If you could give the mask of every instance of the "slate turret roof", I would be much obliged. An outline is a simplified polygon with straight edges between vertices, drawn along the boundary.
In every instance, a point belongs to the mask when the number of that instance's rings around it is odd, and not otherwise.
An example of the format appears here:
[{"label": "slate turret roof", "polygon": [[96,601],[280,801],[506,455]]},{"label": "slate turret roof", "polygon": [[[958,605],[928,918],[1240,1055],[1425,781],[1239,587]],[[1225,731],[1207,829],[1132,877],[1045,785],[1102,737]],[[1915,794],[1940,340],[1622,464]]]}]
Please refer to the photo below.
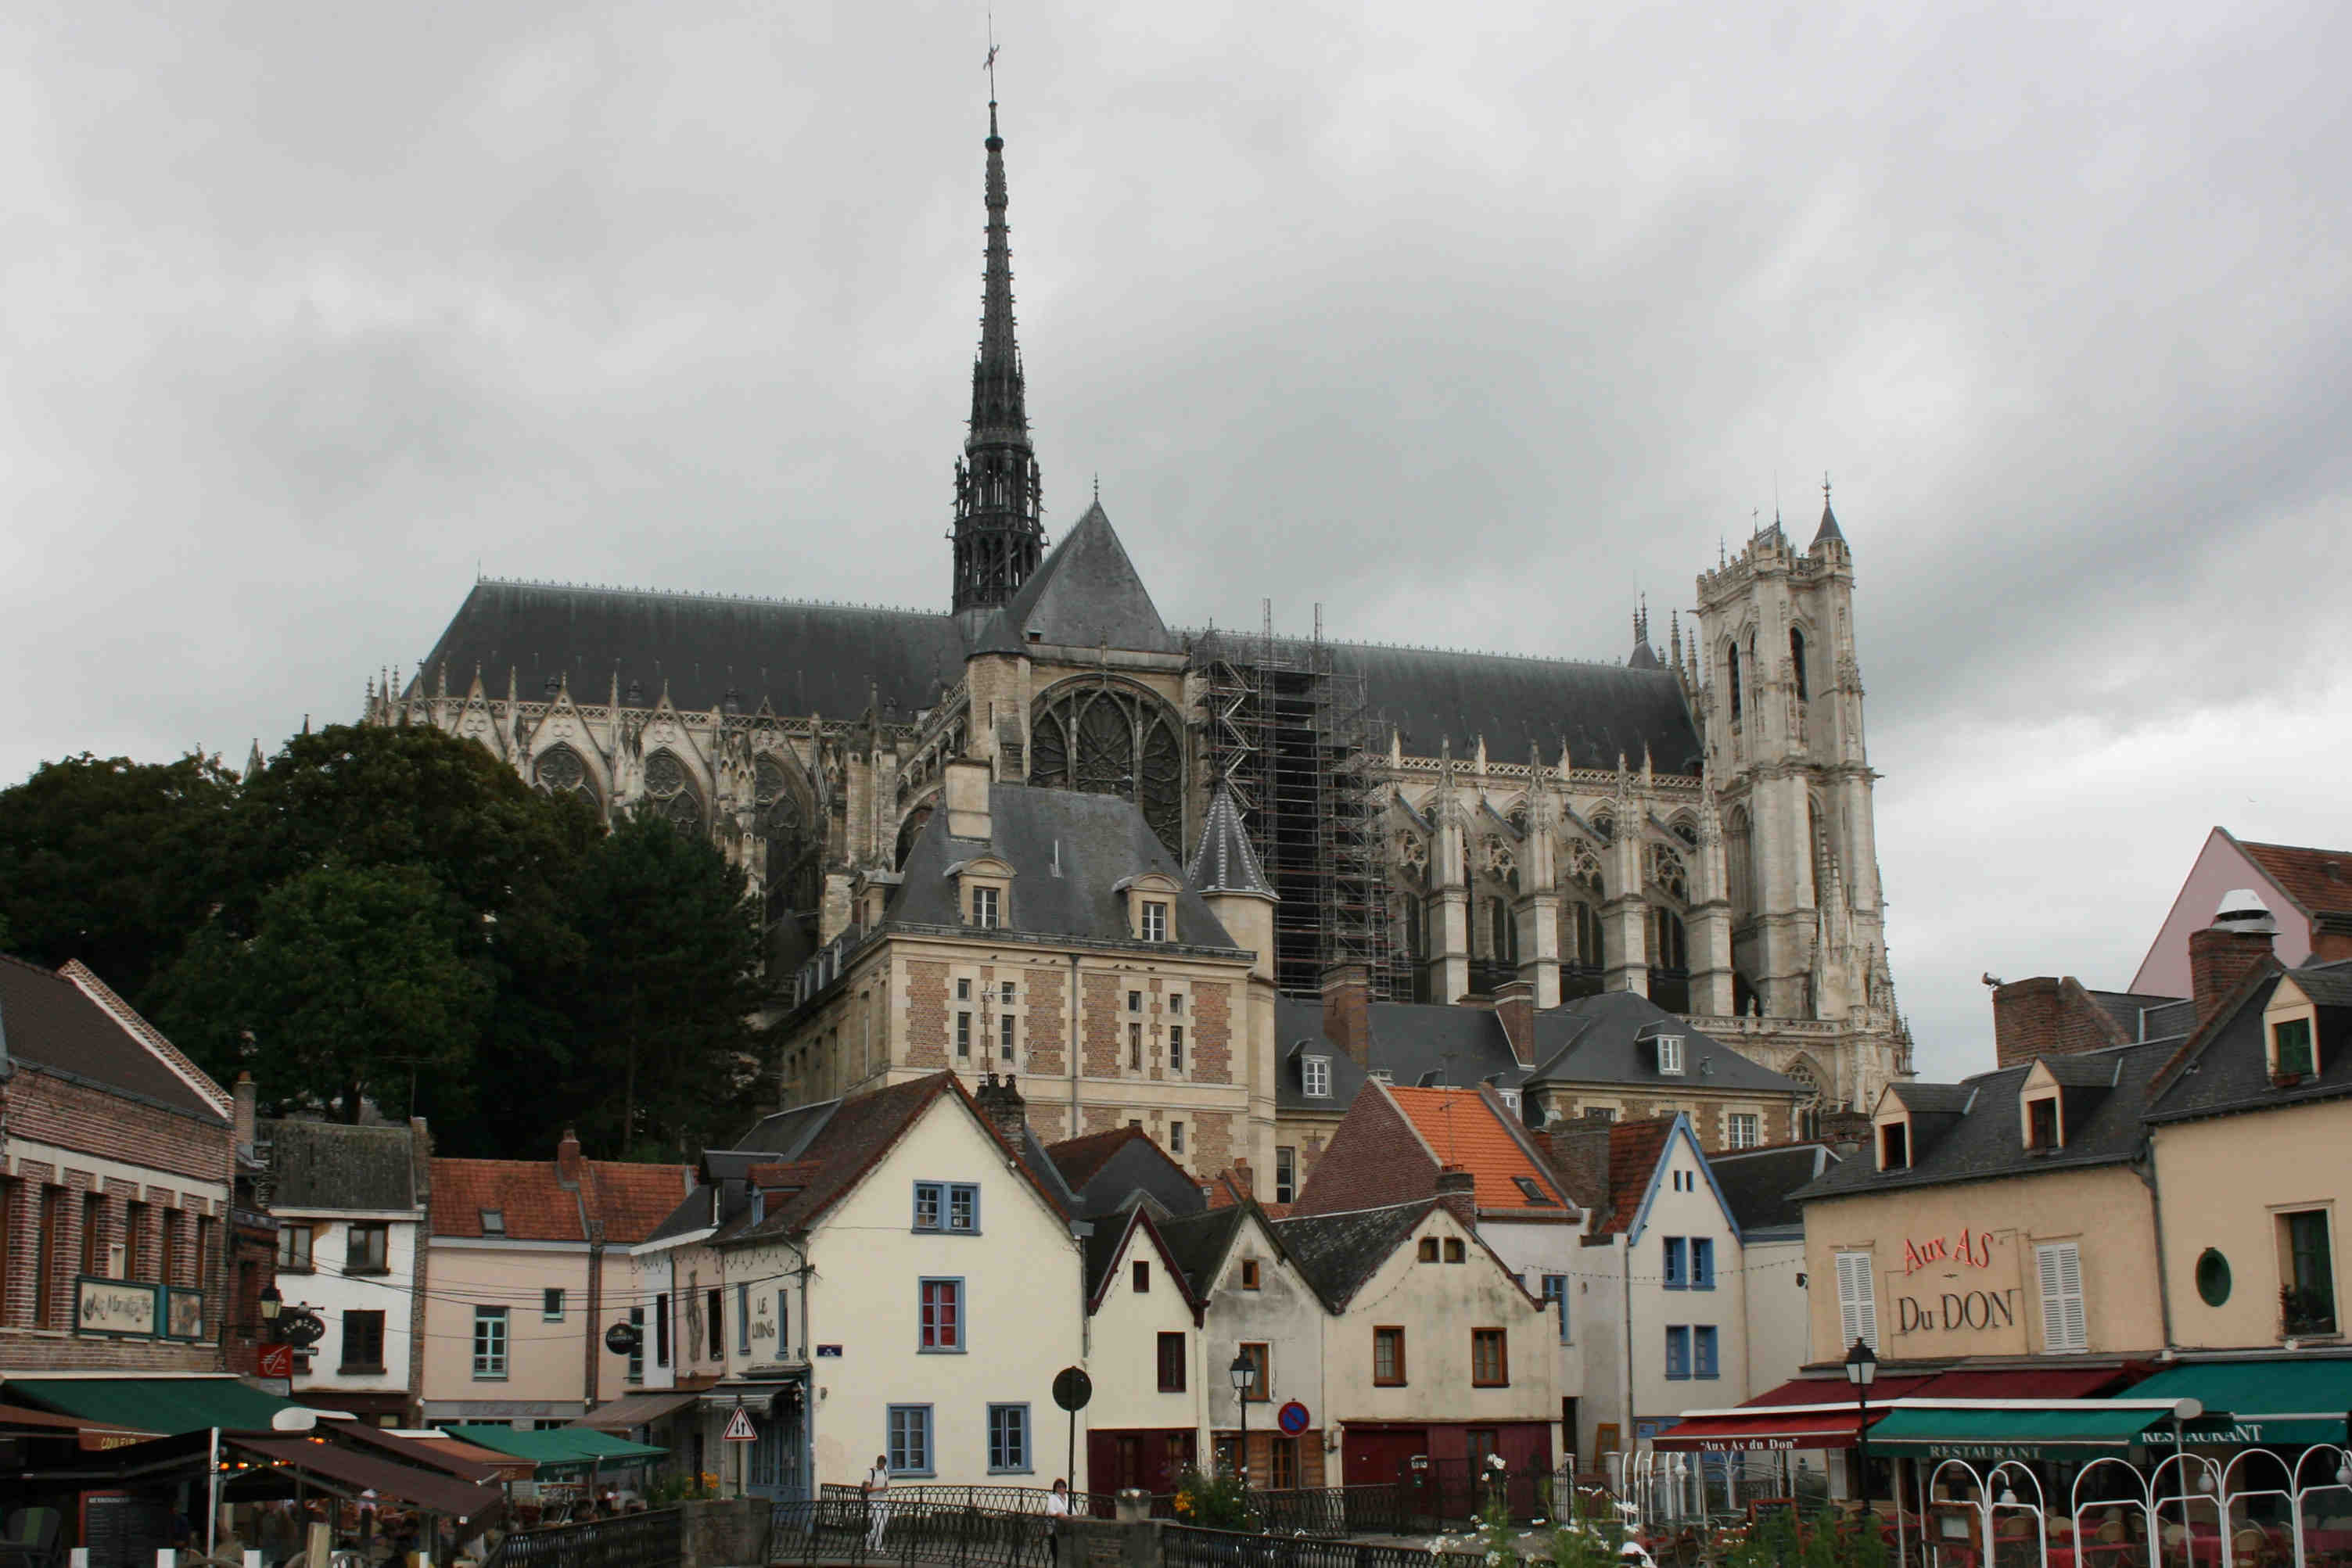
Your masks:
[{"label": "slate turret roof", "polygon": [[1205,817],[1202,836],[1186,874],[1194,890],[1202,894],[1254,894],[1270,899],[1276,898],[1250,843],[1229,788],[1221,782],[1213,797]]},{"label": "slate turret roof", "polygon": [[1098,499],[1060,541],[1006,607],[989,619],[973,652],[1017,652],[1030,643],[1078,648],[1106,647],[1131,652],[1175,653],[1181,650],[1166,627]]}]

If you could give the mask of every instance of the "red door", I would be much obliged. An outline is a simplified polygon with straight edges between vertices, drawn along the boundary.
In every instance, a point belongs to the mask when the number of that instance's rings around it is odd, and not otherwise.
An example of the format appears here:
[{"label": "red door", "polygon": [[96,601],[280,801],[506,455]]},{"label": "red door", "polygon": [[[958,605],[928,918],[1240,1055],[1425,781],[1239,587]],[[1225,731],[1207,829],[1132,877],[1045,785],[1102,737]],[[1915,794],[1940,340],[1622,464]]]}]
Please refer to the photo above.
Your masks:
[{"label": "red door", "polygon": [[1349,1486],[1388,1483],[1418,1479],[1410,1463],[1416,1457],[1426,1457],[1430,1449],[1426,1429],[1391,1427],[1364,1427],[1350,1424],[1345,1430],[1342,1453],[1343,1483]]}]

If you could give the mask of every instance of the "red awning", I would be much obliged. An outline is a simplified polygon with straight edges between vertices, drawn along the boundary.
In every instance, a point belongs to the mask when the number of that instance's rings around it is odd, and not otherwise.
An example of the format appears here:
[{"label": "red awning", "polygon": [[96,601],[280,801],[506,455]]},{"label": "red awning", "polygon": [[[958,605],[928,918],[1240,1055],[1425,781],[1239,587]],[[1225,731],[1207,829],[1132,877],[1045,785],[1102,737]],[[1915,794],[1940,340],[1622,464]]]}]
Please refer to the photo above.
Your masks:
[{"label": "red awning", "polygon": [[[1734,1409],[1690,1416],[1652,1439],[1654,1448],[1667,1451],[1790,1451],[1854,1448],[1859,1421],[1852,1386],[1842,1379],[1800,1378],[1780,1385]],[[1927,1376],[1889,1376],[1878,1378],[1870,1390],[1868,1414],[1873,1423],[1885,1415],[1887,1402],[1905,1396],[1934,1380]]]},{"label": "red awning", "polygon": [[2117,1385],[2136,1380],[2134,1375],[2116,1366],[2103,1367],[2055,1367],[1991,1371],[1961,1370],[1943,1373],[1913,1391],[1916,1397],[1941,1399],[2005,1399],[2068,1400],[2097,1397]]},{"label": "red awning", "polygon": [[[1842,1378],[1805,1377],[1791,1380],[1744,1402],[1740,1410],[1783,1406],[1852,1404],[1855,1390]],[[1882,1375],[1873,1383],[1870,1398],[1874,1405],[1908,1396],[1935,1380],[1932,1375]]]},{"label": "red awning", "polygon": [[331,1490],[344,1490],[414,1505],[462,1520],[488,1514],[500,1504],[502,1495],[495,1487],[468,1484],[445,1473],[416,1469],[323,1442],[308,1441],[299,1437],[262,1438],[237,1435],[223,1437],[226,1445],[326,1482]]}]

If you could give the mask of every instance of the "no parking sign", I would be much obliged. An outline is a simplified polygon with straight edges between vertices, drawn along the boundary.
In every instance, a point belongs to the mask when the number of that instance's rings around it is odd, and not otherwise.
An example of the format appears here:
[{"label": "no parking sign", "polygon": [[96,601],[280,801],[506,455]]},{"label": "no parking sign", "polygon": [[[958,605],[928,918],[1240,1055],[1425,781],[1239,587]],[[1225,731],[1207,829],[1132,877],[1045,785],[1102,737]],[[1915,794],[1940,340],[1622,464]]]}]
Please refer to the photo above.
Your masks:
[{"label": "no parking sign", "polygon": [[1309,1427],[1310,1416],[1307,1409],[1302,1403],[1293,1400],[1283,1405],[1277,1414],[1277,1425],[1284,1433],[1294,1437],[1305,1432]]}]

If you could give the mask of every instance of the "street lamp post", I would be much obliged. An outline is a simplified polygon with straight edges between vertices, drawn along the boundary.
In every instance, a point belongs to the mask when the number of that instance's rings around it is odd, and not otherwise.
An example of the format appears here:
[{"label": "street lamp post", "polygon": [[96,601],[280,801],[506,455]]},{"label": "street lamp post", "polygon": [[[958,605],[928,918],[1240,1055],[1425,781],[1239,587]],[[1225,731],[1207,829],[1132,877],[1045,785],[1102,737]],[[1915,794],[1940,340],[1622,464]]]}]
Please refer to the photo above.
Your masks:
[{"label": "street lamp post", "polygon": [[1255,1380],[1255,1364],[1245,1351],[1239,1349],[1229,1368],[1229,1378],[1235,1392],[1239,1412],[1240,1437],[1237,1456],[1237,1469],[1243,1490],[1246,1492],[1248,1480],[1246,1415],[1248,1392]]},{"label": "street lamp post", "polygon": [[1855,1390],[1857,1404],[1855,1497],[1865,1511],[1868,1504],[1867,1469],[1867,1396],[1877,1372],[1877,1358],[1867,1342],[1858,1337],[1844,1360],[1843,1366],[1846,1377]]}]

